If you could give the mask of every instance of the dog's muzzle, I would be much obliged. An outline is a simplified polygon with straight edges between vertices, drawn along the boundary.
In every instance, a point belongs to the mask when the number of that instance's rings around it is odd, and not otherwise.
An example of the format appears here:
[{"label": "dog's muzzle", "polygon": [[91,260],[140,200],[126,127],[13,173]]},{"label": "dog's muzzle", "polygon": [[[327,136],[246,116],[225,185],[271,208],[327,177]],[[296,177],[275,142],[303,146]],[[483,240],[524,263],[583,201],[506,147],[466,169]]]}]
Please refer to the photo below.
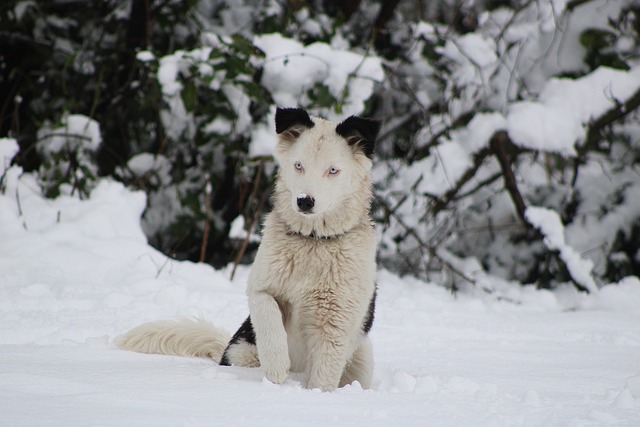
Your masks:
[{"label": "dog's muzzle", "polygon": [[300,194],[297,198],[297,205],[300,211],[301,212],[307,214],[312,212],[315,202],[314,198],[311,197],[305,194]]}]

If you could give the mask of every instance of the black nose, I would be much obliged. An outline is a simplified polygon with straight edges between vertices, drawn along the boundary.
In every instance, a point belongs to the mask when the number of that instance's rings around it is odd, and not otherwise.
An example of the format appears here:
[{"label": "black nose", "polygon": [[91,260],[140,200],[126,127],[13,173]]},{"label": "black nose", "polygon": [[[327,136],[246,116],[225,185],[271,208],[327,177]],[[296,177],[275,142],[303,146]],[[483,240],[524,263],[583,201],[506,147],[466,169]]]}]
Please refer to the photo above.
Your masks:
[{"label": "black nose", "polygon": [[314,205],[315,200],[311,197],[309,196],[305,196],[307,197],[301,197],[297,198],[297,205],[302,212],[307,213],[311,212]]}]

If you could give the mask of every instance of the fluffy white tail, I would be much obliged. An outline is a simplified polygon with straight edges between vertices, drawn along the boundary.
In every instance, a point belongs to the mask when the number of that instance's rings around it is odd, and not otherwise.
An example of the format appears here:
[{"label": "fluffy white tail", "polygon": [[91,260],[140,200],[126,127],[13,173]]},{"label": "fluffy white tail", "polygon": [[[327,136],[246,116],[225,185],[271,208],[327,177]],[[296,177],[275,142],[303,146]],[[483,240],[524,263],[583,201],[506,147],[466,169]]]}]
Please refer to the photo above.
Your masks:
[{"label": "fluffy white tail", "polygon": [[210,358],[219,363],[230,339],[230,336],[226,332],[215,327],[210,323],[202,319],[184,319],[175,321],[170,320],[164,321],[159,321],[143,324],[116,338],[115,344],[122,349],[143,353],[171,355],[190,357],[199,357]]}]

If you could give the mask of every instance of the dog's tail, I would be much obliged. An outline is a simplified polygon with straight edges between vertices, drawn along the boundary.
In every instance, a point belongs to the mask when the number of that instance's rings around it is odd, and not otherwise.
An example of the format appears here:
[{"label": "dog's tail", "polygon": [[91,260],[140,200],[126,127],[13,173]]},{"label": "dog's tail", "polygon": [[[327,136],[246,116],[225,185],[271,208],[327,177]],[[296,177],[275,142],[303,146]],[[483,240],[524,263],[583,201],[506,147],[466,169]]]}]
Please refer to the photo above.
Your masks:
[{"label": "dog's tail", "polygon": [[215,327],[204,319],[182,319],[174,321],[170,320],[152,322],[143,324],[116,338],[114,344],[123,349],[142,353],[172,355],[190,357],[201,357],[213,359],[216,363],[220,363],[223,354],[230,340],[230,336],[226,332]]}]

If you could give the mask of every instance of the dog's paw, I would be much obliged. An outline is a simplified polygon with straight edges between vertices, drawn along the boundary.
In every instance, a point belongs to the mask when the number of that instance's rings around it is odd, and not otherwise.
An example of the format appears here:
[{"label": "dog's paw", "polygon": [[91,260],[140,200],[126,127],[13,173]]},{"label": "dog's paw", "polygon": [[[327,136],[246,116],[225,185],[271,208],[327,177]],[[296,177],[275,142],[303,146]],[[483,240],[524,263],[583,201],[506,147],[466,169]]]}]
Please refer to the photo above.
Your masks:
[{"label": "dog's paw", "polygon": [[338,386],[338,384],[334,384],[333,382],[322,381],[316,378],[317,379],[311,379],[311,377],[307,384],[307,388],[310,389],[319,389],[323,392],[330,392],[336,390]]},{"label": "dog's paw", "polygon": [[275,384],[282,384],[287,379],[288,375],[288,370],[276,369],[265,369],[266,378],[270,381]]},{"label": "dog's paw", "polygon": [[280,351],[266,358],[261,363],[264,369],[266,377],[268,380],[276,384],[282,384],[287,379],[290,368],[290,359],[288,353],[285,348],[285,351]]}]

